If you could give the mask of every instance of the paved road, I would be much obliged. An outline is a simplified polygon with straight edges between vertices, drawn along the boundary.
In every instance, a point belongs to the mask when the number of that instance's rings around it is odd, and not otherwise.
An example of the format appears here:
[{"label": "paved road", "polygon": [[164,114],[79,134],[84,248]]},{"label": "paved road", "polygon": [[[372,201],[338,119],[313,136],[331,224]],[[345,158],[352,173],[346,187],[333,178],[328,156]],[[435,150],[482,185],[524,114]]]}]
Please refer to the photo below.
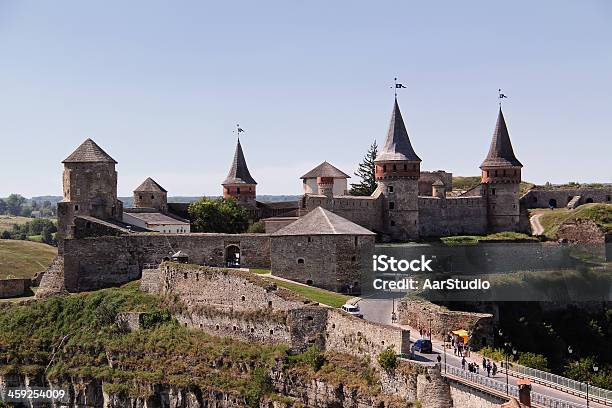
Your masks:
[{"label": "paved road", "polygon": [[[403,295],[397,294],[394,300],[391,296],[383,299],[367,298],[357,302],[364,316],[364,319],[386,324],[391,324],[391,316],[393,309],[393,304],[395,299],[395,307]],[[452,350],[445,352],[440,341],[434,340],[433,342],[434,354],[428,354],[415,353],[415,360],[434,363],[437,362],[437,355],[442,355],[442,362],[446,361],[447,364],[457,367],[461,367],[461,357],[454,356]],[[547,396],[575,404],[582,404],[586,406],[586,400],[573,395],[538,384],[532,383],[532,391]],[[472,352],[470,357],[465,359],[469,362],[476,362],[480,367],[482,364],[482,356]],[[419,334],[417,329],[406,326],[401,326],[407,329],[411,330],[411,341],[413,342],[419,338]],[[493,378],[501,382],[505,382],[506,378],[505,374],[499,372]],[[508,381],[509,385],[517,385],[517,378],[509,376]],[[589,407],[596,408],[605,408],[605,406],[591,401]]]},{"label": "paved road", "polygon": [[543,213],[540,213],[536,214],[530,218],[530,222],[532,231],[532,235],[537,236],[543,235],[544,231],[544,229],[540,222],[540,218],[542,217]]}]

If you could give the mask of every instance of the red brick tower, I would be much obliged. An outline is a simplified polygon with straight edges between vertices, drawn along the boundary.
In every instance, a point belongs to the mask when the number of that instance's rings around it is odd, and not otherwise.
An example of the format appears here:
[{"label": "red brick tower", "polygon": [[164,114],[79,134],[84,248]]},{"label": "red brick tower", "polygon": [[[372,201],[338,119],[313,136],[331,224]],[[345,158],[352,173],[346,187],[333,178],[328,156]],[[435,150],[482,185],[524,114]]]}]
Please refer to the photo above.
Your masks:
[{"label": "red brick tower", "polygon": [[223,188],[223,194],[224,198],[228,198],[232,197],[241,203],[255,205],[256,195],[256,187],[257,183],[250,174],[244,155],[239,138],[238,137],[234,158],[229,172],[222,184]]},{"label": "red brick tower", "polygon": [[513,150],[504,116],[500,107],[494,133],[488,154],[480,167],[481,171],[481,182],[483,186],[483,194],[487,199],[488,227],[491,232],[510,231],[517,231],[519,227],[519,217],[520,213],[519,202],[519,192],[522,164],[516,157]]}]

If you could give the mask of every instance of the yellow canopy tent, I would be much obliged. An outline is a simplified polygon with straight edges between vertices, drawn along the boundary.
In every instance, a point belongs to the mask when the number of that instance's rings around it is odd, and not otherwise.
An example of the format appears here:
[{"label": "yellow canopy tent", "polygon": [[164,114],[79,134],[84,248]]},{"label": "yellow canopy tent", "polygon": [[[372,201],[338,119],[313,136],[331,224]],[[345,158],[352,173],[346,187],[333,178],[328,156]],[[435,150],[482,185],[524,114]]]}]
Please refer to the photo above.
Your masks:
[{"label": "yellow canopy tent", "polygon": [[462,338],[465,345],[468,342],[469,334],[466,330],[462,329],[454,331],[452,333]]}]

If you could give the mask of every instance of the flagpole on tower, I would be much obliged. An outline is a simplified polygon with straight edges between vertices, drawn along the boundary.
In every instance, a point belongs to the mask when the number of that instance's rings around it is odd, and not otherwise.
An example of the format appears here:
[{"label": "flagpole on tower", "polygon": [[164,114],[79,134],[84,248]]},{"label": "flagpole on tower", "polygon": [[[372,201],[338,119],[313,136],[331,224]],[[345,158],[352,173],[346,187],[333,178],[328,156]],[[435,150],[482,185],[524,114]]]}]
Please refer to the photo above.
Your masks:
[{"label": "flagpole on tower", "polygon": [[502,103],[502,99],[507,98],[505,99],[509,98],[503,93],[501,88],[498,89],[498,93],[499,105],[501,109]]}]

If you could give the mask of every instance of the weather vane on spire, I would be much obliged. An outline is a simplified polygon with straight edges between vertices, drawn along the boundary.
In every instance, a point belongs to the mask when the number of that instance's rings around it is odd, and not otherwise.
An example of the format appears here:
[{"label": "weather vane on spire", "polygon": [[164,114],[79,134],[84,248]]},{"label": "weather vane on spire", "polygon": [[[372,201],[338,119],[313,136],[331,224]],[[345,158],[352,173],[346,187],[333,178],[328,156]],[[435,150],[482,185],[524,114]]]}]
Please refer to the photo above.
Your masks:
[{"label": "weather vane on spire", "polygon": [[402,83],[398,83],[397,81],[397,77],[395,77],[394,80],[394,87],[393,85],[394,92],[394,96],[397,97],[397,89],[406,89],[406,88]]},{"label": "weather vane on spire", "polygon": [[244,132],[244,130],[239,126],[241,125],[237,124],[237,128],[235,132],[236,132],[237,136],[238,140],[239,139],[240,133]]},{"label": "weather vane on spire", "polygon": [[505,99],[509,98],[503,93],[502,92],[502,88],[498,89],[498,94],[499,104],[500,108],[502,104],[502,99],[507,98]]}]

